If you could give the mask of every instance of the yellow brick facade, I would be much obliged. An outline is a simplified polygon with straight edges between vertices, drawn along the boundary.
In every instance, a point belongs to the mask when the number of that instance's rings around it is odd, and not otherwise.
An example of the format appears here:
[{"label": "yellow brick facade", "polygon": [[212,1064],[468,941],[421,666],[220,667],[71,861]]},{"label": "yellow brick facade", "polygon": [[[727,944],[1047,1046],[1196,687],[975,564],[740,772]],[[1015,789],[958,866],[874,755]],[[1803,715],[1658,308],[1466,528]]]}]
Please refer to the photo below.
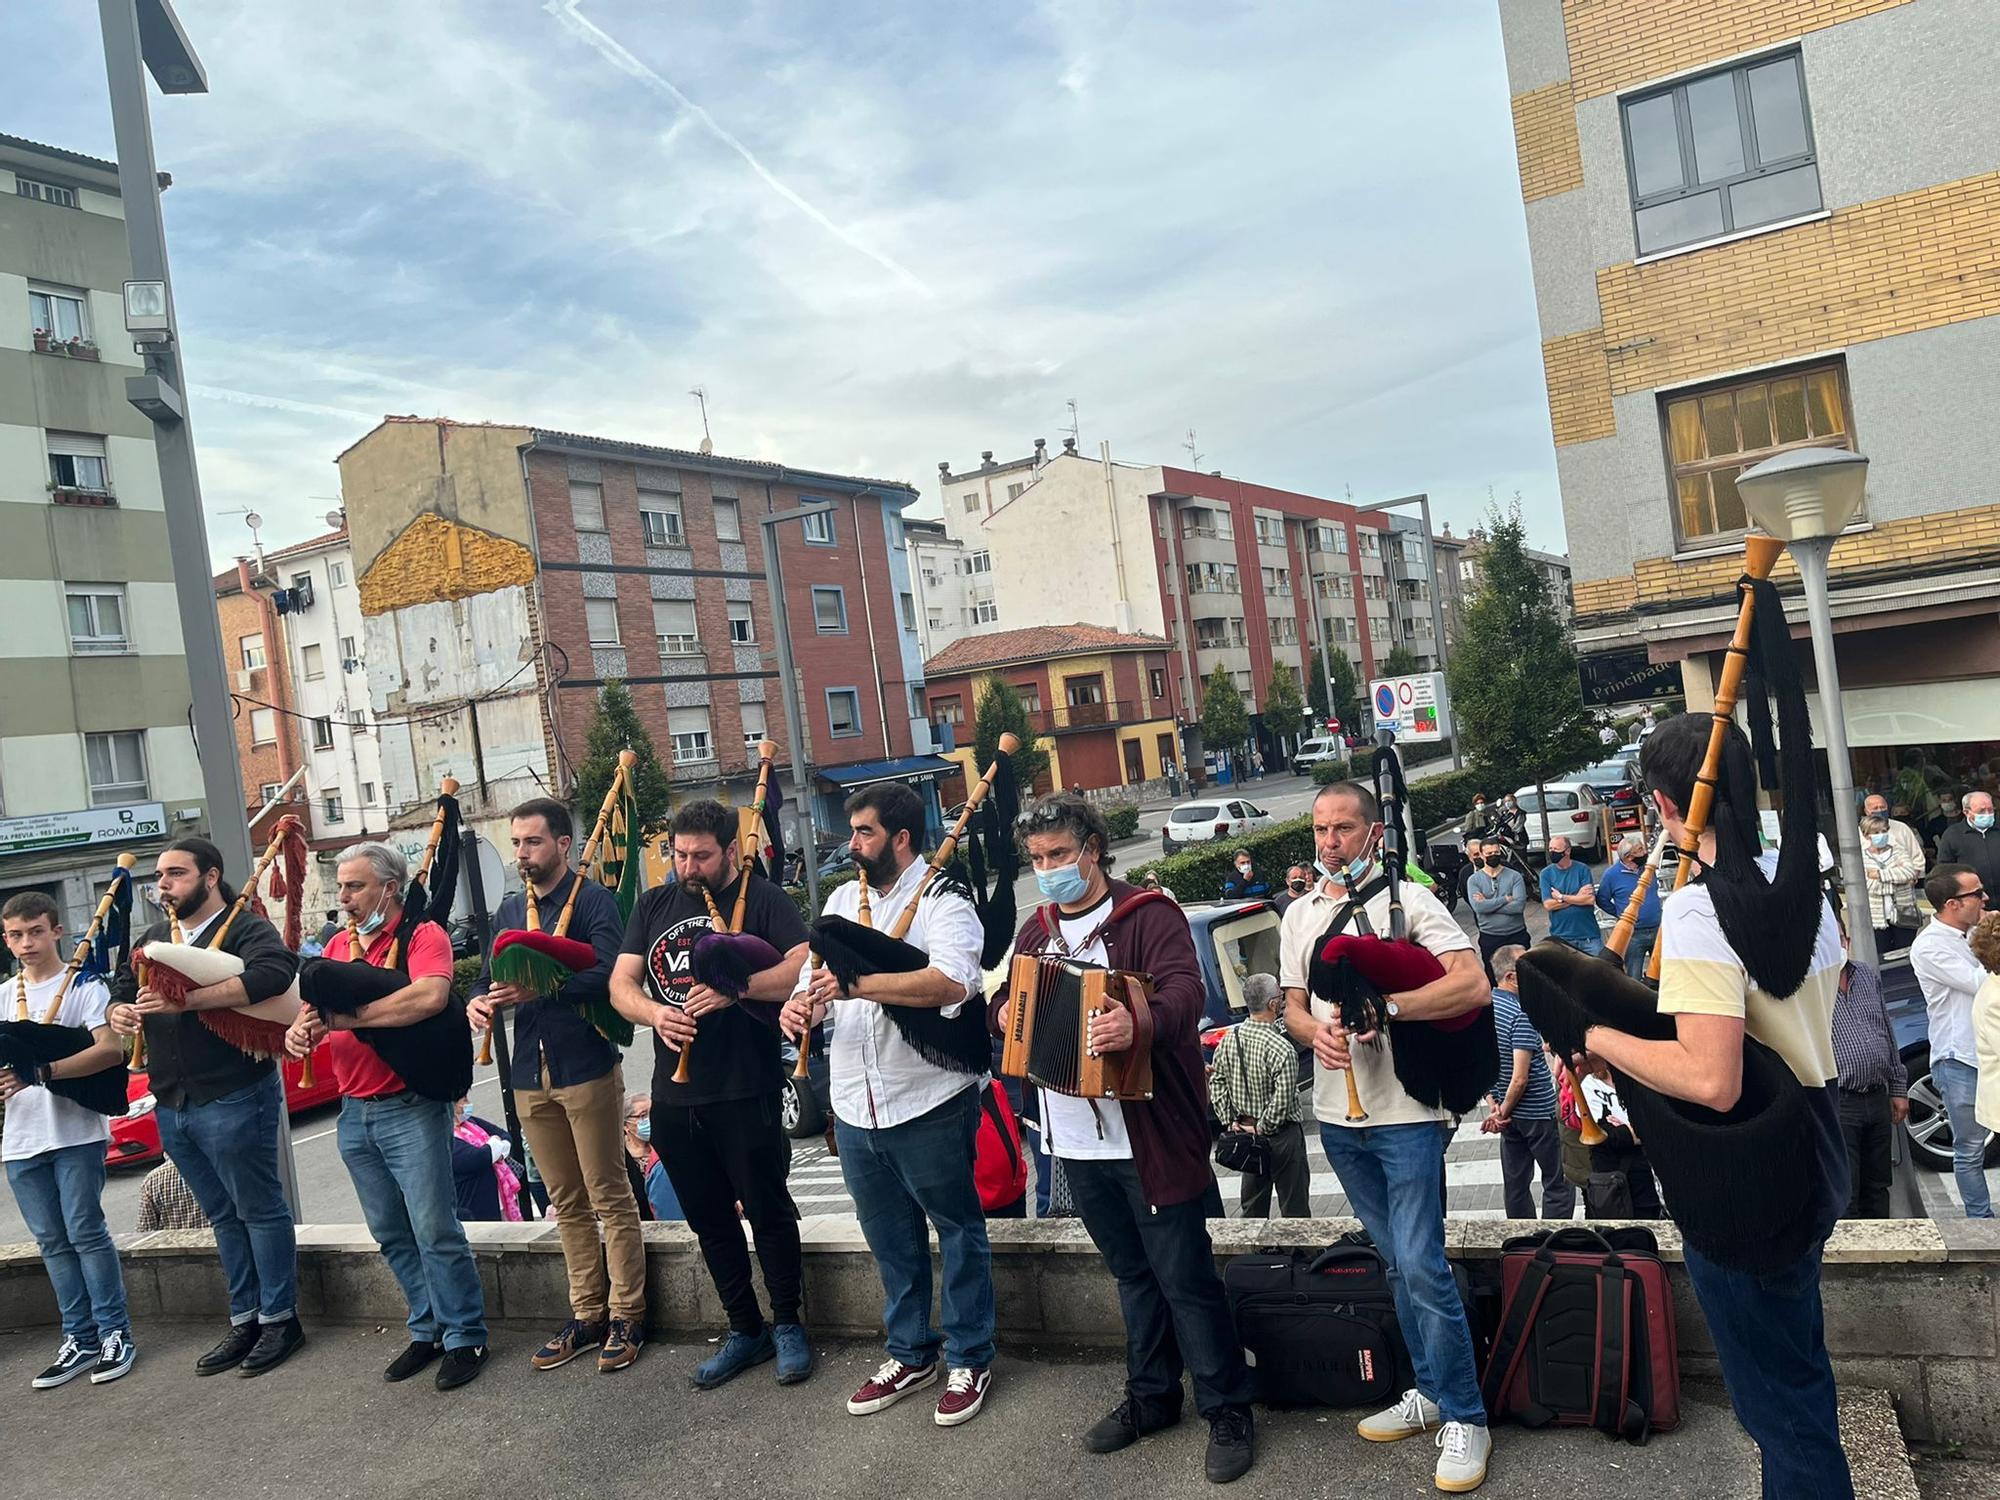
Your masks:
[{"label": "yellow brick facade", "polygon": [[1563,11],[1574,96],[1581,101],[1906,4],[1911,0],[1564,0]]},{"label": "yellow brick facade", "polygon": [[1573,94],[1568,80],[1563,80],[1537,90],[1515,96],[1511,102],[1523,201],[1531,202],[1582,186],[1583,172]]},{"label": "yellow brick facade", "polygon": [[533,555],[526,547],[427,512],[416,517],[356,580],[363,615],[375,616],[415,604],[454,601],[512,586],[530,584],[536,575]]},{"label": "yellow brick facade", "polygon": [[1591,328],[1581,332],[1543,341],[1542,348],[1554,439],[1558,447],[1610,436],[1616,432],[1603,329]]}]

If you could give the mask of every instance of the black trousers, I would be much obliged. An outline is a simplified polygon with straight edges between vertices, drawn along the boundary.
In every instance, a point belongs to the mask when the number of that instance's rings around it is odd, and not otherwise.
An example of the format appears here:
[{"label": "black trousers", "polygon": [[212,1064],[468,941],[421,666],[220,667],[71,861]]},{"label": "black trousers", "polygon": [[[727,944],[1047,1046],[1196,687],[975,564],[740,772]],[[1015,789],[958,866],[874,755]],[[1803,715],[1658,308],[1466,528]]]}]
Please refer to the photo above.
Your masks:
[{"label": "black trousers", "polygon": [[1894,1125],[1890,1113],[1890,1095],[1885,1085],[1864,1091],[1838,1090],[1838,1104],[1850,1175],[1850,1196],[1844,1216],[1851,1218],[1889,1218]]},{"label": "black trousers", "polygon": [[1063,1159],[1063,1171],[1085,1227],[1117,1282],[1127,1337],[1127,1394],[1147,1427],[1174,1419],[1181,1413],[1183,1368],[1192,1373],[1197,1411],[1211,1418],[1226,1407],[1248,1407],[1254,1396],[1253,1385],[1227,1304],[1205,1220],[1224,1215],[1219,1189],[1212,1181],[1202,1197],[1155,1211],[1148,1205],[1132,1160]]},{"label": "black trousers", "polygon": [[1659,1219],[1665,1216],[1654,1177],[1642,1146],[1628,1141],[1621,1143],[1615,1140],[1589,1148],[1592,1173],[1616,1173],[1625,1176],[1631,1197],[1633,1217],[1641,1219]]},{"label": "black trousers", "polygon": [[1532,939],[1524,927],[1512,933],[1493,934],[1480,930],[1478,939],[1482,965],[1490,982],[1498,982],[1490,963],[1492,954],[1502,947],[1515,944],[1526,947],[1531,945]]},{"label": "black trousers", "polygon": [[1240,1192],[1240,1216],[1247,1219],[1264,1219],[1268,1217],[1275,1185],[1281,1218],[1310,1218],[1310,1167],[1302,1125],[1293,1120],[1282,1126],[1269,1139],[1271,1147],[1271,1174],[1262,1176],[1243,1173]]},{"label": "black trousers", "polygon": [[800,1322],[802,1259],[797,1210],[786,1185],[791,1151],[780,1121],[778,1095],[769,1095],[682,1107],[667,1106],[655,1098],[652,1110],[652,1138],[690,1227],[696,1234],[708,1269],[733,1331],[756,1335],[765,1324],[752,1279],[750,1256],[736,1211],[738,1201],[752,1227],[774,1324]]}]

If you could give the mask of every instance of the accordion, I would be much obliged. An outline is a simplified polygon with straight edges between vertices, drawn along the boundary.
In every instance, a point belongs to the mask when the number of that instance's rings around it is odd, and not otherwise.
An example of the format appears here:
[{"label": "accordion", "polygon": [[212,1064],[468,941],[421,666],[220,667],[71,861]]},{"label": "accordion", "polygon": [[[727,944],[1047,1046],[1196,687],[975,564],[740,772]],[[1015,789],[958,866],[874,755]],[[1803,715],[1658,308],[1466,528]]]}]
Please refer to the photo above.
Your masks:
[{"label": "accordion", "polygon": [[[1152,1051],[1151,980],[1144,974],[1104,968],[1060,957],[1020,954],[1013,959],[1010,977],[1010,1014],[1003,1040],[1001,1071],[1064,1095],[1143,1102],[1152,1098]],[[1093,1054],[1087,1042],[1092,1017],[1116,1007],[1129,1007],[1134,1015],[1134,1040],[1129,1050],[1113,1054]]]}]

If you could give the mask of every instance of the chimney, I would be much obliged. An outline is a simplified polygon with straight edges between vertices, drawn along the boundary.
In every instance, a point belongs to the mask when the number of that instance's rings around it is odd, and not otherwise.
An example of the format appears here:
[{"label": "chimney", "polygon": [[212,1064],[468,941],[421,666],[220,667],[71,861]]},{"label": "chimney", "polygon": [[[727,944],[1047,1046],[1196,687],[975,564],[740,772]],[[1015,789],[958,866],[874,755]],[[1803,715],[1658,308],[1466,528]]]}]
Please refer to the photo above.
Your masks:
[{"label": "chimney", "polygon": [[1047,462],[1046,439],[1039,437],[1034,440],[1034,453],[1033,457],[1034,465],[1037,469]]},{"label": "chimney", "polygon": [[993,467],[994,450],[982,450],[981,457],[983,467],[988,468]]},{"label": "chimney", "polygon": [[1069,454],[1074,455],[1076,451],[1076,446],[1077,440],[1073,437],[1066,437],[1063,441],[1064,451]]},{"label": "chimney", "polygon": [[951,471],[949,461],[940,461],[937,466],[941,476],[949,476]]}]

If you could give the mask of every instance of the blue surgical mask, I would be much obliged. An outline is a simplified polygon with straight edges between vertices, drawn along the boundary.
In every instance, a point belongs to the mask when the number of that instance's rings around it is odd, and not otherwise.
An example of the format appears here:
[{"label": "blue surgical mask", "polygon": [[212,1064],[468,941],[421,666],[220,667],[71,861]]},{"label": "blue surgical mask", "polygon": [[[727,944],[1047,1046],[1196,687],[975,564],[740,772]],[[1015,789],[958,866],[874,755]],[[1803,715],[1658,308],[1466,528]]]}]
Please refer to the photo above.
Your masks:
[{"label": "blue surgical mask", "polygon": [[378,907],[373,914],[358,924],[358,928],[363,936],[370,936],[381,929],[385,922],[387,916],[386,907]]},{"label": "blue surgical mask", "polygon": [[1082,876],[1078,861],[1050,869],[1036,871],[1037,885],[1042,895],[1061,904],[1075,903],[1085,895],[1089,887],[1088,881]]},{"label": "blue surgical mask", "polygon": [[643,1143],[650,1143],[652,1132],[650,1117],[645,1116],[636,1121],[635,1132],[639,1140]]},{"label": "blue surgical mask", "polygon": [[1995,823],[1995,815],[1990,812],[1973,814],[1971,820],[1972,826],[1976,829],[1983,832],[1992,829]]},{"label": "blue surgical mask", "polygon": [[1869,838],[1871,846],[1879,849],[1888,847],[1890,843],[1890,835],[1885,832],[1869,834]]}]

